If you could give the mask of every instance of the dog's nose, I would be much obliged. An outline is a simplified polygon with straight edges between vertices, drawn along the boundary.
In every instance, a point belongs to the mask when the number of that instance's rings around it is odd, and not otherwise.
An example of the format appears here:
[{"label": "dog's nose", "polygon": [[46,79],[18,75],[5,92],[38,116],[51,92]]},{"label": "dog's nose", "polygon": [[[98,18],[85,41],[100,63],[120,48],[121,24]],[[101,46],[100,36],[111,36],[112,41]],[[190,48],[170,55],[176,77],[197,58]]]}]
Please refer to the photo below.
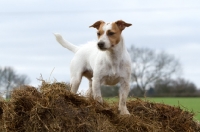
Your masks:
[{"label": "dog's nose", "polygon": [[98,46],[99,48],[103,48],[105,44],[103,41],[99,41],[101,42],[98,42]]}]

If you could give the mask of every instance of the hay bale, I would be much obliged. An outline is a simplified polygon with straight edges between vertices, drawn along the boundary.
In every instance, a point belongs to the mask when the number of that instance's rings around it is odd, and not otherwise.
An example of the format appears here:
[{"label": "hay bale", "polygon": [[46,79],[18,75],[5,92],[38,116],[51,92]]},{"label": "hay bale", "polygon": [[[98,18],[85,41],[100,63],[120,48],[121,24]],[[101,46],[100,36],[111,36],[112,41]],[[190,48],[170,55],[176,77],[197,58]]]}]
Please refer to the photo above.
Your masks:
[{"label": "hay bale", "polygon": [[69,92],[69,85],[62,83],[54,83],[50,84],[43,82],[40,88],[40,93],[36,88],[29,86],[24,86],[14,90],[12,93],[10,101],[0,101],[0,131],[19,132],[41,132],[39,131],[60,132],[66,131],[75,132],[96,132],[100,131],[107,132],[129,132],[135,131],[140,132],[144,132],[167,131],[167,132],[176,131],[186,132],[193,131],[200,131],[200,128],[198,124],[192,120],[193,114],[189,112],[183,110],[177,107],[172,107],[167,105],[154,103],[146,101],[139,100],[139,99],[127,102],[127,106],[131,114],[130,116],[123,116],[119,115],[117,110],[118,106],[118,103],[109,104],[105,103],[102,105],[97,102],[91,98],[86,98],[77,94],[73,94]]},{"label": "hay bale", "polygon": [[149,125],[154,124],[157,126],[159,126],[161,131],[173,131],[180,132],[178,131],[184,132],[188,132],[200,130],[199,126],[197,126],[197,123],[193,121],[193,119],[194,113],[191,113],[187,111],[183,111],[180,107],[174,107],[167,105],[159,103],[153,103],[148,101],[144,101],[137,99],[139,100],[127,102],[128,108],[132,114],[136,115],[144,120],[148,120],[146,121],[150,123]]},{"label": "hay bale", "polygon": [[43,85],[39,86],[41,92],[43,93],[47,92],[52,89],[56,89],[60,88],[66,90],[70,90],[70,85],[66,83],[62,82],[60,82],[48,83],[42,80],[42,84]]},{"label": "hay bale", "polygon": [[35,88],[30,86],[21,86],[21,87],[14,89],[11,94],[11,98],[10,101],[5,102],[3,109],[3,120],[7,130],[10,131],[25,131],[28,124],[26,123],[29,121],[30,117],[30,112],[35,105],[39,102],[42,96],[40,92]]}]

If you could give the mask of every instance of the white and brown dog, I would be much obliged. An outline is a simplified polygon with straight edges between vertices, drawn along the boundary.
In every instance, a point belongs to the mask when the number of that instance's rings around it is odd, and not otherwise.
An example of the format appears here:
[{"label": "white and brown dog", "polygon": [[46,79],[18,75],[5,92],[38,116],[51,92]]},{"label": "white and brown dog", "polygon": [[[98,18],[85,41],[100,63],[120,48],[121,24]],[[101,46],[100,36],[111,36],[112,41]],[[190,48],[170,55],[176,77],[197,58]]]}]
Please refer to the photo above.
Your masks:
[{"label": "white and brown dog", "polygon": [[107,23],[103,21],[98,21],[89,27],[95,27],[97,30],[98,41],[94,42],[90,42],[82,46],[78,47],[63,39],[60,34],[55,34],[57,41],[64,47],[75,53],[75,55],[71,62],[70,66],[71,78],[70,85],[71,83],[71,92],[76,93],[81,81],[83,75],[89,80],[89,85],[88,96],[93,96],[94,99],[102,103],[103,103],[101,92],[100,88],[102,84],[107,85],[115,85],[120,82],[121,86],[119,93],[120,100],[119,101],[119,108],[120,114],[129,114],[126,105],[126,101],[130,88],[129,84],[131,75],[131,60],[128,52],[125,46],[123,38],[121,35],[122,31],[127,27],[131,26],[132,24],[127,23],[121,20],[111,23]]}]

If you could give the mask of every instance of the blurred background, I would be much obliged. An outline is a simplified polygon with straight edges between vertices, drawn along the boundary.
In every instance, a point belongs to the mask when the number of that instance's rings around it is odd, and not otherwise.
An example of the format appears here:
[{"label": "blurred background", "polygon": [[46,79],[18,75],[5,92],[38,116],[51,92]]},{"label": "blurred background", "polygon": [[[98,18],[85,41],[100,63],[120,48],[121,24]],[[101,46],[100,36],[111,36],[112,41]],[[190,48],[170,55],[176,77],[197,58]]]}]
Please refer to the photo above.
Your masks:
[{"label": "blurred background", "polygon": [[[36,87],[42,83],[37,79],[42,79],[49,81],[70,82],[69,64],[74,54],[67,50],[57,43],[53,33],[61,33],[65,39],[77,45],[83,44],[89,41],[97,39],[95,29],[88,27],[98,20],[103,20],[107,22],[112,22],[121,19],[129,23],[133,23],[131,27],[127,28],[123,31],[126,47],[130,51],[133,63],[132,86],[140,89],[142,95],[147,89],[151,95],[156,89],[158,93],[160,87],[166,87],[168,91],[179,93],[185,89],[193,91],[184,94],[198,93],[200,86],[200,24],[200,1],[196,0],[165,0],[161,1],[155,0],[146,1],[134,0],[128,0],[124,1],[116,0],[103,0],[99,1],[95,0],[86,0],[82,1],[78,0],[71,1],[67,0],[53,0],[49,1],[45,0],[31,0],[27,1],[23,0],[0,0],[0,88],[2,95],[5,91],[22,84],[28,84]],[[86,91],[88,87],[87,79],[83,79],[79,91]],[[162,94],[168,92],[162,90]]]}]

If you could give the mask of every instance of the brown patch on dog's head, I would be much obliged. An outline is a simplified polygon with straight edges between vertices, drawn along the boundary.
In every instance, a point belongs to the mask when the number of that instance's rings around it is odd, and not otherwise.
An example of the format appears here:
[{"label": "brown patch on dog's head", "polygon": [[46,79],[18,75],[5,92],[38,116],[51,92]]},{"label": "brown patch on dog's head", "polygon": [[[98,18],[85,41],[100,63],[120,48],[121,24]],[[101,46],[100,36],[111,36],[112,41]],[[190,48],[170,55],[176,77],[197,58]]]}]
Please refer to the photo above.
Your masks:
[{"label": "brown patch on dog's head", "polygon": [[119,20],[117,21],[112,23],[112,26],[110,30],[106,30],[108,31],[106,32],[111,44],[113,45],[111,46],[113,46],[119,43],[121,36],[121,32],[126,28],[124,27],[128,27],[132,25],[132,24],[127,23],[121,20]]},{"label": "brown patch on dog's head", "polygon": [[98,31],[100,27],[100,25],[105,24],[105,22],[101,20],[100,20],[96,22],[92,25],[88,27],[91,27],[96,28]]},{"label": "brown patch on dog's head", "polygon": [[92,25],[88,27],[93,27],[97,29],[98,30],[97,32],[98,40],[101,36],[102,35],[104,34],[103,26],[105,25],[105,22],[101,20],[96,22]]},{"label": "brown patch on dog's head", "polygon": [[121,31],[115,23],[112,23],[111,25],[111,29],[106,31],[106,34],[108,37],[112,46],[113,46],[119,43],[121,36]]},{"label": "brown patch on dog's head", "polygon": [[132,25],[132,24],[124,22],[123,20],[119,20],[115,22],[115,23],[121,31],[125,29],[125,27],[128,27]]}]

